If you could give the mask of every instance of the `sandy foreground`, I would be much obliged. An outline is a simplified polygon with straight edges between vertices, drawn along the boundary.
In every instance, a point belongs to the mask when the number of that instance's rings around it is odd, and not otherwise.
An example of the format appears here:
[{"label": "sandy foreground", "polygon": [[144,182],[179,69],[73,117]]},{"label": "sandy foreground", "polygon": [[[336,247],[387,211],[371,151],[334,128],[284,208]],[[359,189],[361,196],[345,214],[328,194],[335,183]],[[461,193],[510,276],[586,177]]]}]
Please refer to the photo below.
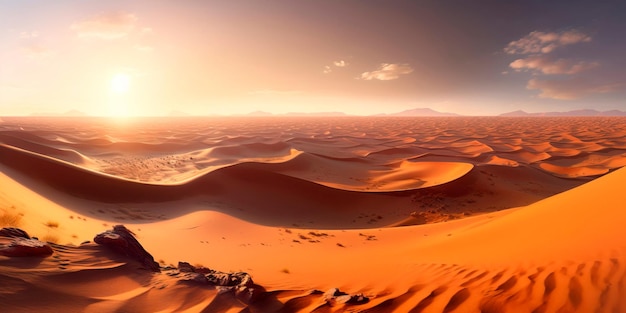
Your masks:
[{"label": "sandy foreground", "polygon": [[[0,257],[0,304],[10,312],[377,312],[626,312],[626,186],[626,119],[620,118],[221,118],[148,119],[118,122],[101,119],[2,118],[0,125],[0,227],[16,226],[51,244],[55,253],[45,258]],[[123,224],[135,233],[139,241],[163,266],[183,261],[227,272],[245,271],[267,291],[262,299],[249,305],[214,288],[182,284],[169,274],[147,272],[136,262],[84,242],[117,224]],[[335,287],[350,294],[362,293],[370,299],[365,304],[345,304],[325,301],[321,293]]]}]

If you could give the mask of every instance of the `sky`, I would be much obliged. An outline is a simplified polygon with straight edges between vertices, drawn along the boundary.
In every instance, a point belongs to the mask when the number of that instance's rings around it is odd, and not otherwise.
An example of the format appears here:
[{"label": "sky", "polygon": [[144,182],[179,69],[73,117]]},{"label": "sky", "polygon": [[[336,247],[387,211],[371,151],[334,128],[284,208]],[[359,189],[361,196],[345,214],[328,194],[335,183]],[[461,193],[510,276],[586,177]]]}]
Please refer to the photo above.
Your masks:
[{"label": "sky", "polygon": [[603,110],[626,109],[626,1],[452,0],[373,1],[369,0],[316,0],[142,1],[92,0],[66,1],[0,0],[0,115],[56,114],[76,110],[91,115],[131,116],[136,115],[167,115],[177,111],[194,115],[235,114],[262,111],[278,114],[290,112],[342,112],[359,115],[391,113],[414,108],[425,108],[467,115],[494,115],[517,110],[532,112],[590,109]]}]

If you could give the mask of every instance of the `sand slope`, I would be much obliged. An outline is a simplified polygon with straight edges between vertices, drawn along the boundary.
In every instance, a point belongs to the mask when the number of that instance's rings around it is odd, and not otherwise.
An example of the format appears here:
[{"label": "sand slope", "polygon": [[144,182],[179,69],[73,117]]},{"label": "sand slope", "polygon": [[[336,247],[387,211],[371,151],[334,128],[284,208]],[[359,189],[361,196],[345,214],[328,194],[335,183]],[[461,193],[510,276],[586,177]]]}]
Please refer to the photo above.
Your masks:
[{"label": "sand slope", "polygon": [[[485,215],[439,224],[369,230],[328,231],[275,228],[248,223],[220,213],[198,212],[158,223],[137,225],[140,240],[155,256],[172,262],[183,255],[188,260],[218,268],[248,271],[277,298],[256,304],[261,311],[270,307],[309,311],[325,305],[319,295],[309,294],[309,290],[336,287],[352,292],[363,292],[373,298],[369,303],[352,309],[440,312],[526,312],[535,310],[539,312],[619,312],[624,310],[626,245],[623,240],[626,214],[622,208],[626,196],[619,192],[626,175],[626,171],[620,170],[585,185],[527,207],[494,215]],[[116,263],[108,257],[90,255],[89,250],[66,248],[66,252],[39,263],[23,263],[4,257],[0,259],[4,282],[23,286],[6,292],[4,296],[17,306],[19,301],[41,293],[55,296],[51,303],[68,309],[88,302],[101,303],[105,295],[98,294],[115,279],[127,279],[139,274],[138,282],[120,284],[114,298],[121,307],[138,309],[146,299],[143,294],[175,296],[180,302],[159,304],[167,311],[175,311],[170,305],[191,305],[209,306],[210,291],[198,291],[202,296],[187,298],[195,291],[171,286],[158,289],[152,276],[126,268],[105,270],[107,279],[90,271]],[[77,274],[62,274],[64,284],[57,284],[63,271],[57,266],[60,259],[85,267]],[[229,307],[241,307],[234,301]],[[146,307],[146,313],[155,305]]]}]

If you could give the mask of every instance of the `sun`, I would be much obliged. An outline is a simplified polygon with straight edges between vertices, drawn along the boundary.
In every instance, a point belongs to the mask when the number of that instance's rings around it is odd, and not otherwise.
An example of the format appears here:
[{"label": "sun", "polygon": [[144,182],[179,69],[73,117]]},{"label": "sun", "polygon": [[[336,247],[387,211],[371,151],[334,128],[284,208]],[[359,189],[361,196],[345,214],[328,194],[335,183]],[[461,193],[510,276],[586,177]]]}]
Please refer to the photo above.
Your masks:
[{"label": "sun", "polygon": [[128,74],[122,73],[118,73],[113,76],[110,83],[111,91],[116,94],[122,94],[127,93],[130,88],[131,80],[130,76]]},{"label": "sun", "polygon": [[122,118],[128,117],[131,113],[130,111],[129,90],[131,86],[131,75],[124,73],[117,73],[111,78],[110,85],[109,108],[109,116]]}]

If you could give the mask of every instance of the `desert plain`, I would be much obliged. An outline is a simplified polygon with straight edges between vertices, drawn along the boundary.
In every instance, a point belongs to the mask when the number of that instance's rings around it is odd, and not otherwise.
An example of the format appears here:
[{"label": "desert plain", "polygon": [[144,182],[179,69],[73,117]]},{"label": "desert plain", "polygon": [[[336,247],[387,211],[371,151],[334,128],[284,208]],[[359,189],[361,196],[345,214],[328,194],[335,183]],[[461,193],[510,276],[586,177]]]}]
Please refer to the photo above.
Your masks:
[{"label": "desert plain", "polygon": [[[626,312],[626,171],[620,168],[626,165],[626,117],[201,117],[121,119],[91,118],[2,117],[0,121],[0,227],[19,227],[51,247],[53,254],[41,257],[0,256],[0,301],[3,312]],[[227,273],[247,272],[255,282],[258,294],[244,302],[227,289],[181,280],[178,261]],[[160,266],[161,272],[148,271],[137,261],[93,244],[93,237],[115,225],[125,225]],[[326,296],[333,287],[349,295],[360,295],[362,302]],[[0,238],[0,250],[9,248],[11,238]]]}]

